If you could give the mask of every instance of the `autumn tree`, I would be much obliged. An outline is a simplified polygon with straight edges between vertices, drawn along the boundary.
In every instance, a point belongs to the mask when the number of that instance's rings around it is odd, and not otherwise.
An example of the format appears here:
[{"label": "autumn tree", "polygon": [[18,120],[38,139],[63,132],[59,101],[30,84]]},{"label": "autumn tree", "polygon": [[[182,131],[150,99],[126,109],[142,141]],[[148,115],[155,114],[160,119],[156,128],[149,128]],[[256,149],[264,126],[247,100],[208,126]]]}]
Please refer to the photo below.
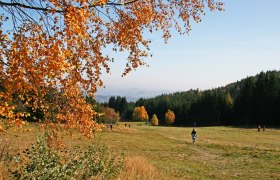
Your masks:
[{"label": "autumn tree", "polygon": [[[17,95],[21,100],[24,106],[34,111],[39,110],[45,115],[42,121],[64,123],[66,128],[76,127],[82,132],[89,135],[98,127],[93,118],[95,113],[83,97],[85,92],[89,95],[94,94],[98,87],[103,85],[100,75],[103,71],[109,72],[108,62],[114,61],[114,57],[109,56],[106,52],[113,51],[128,54],[123,76],[139,66],[145,65],[144,58],[150,55],[149,50],[150,40],[145,37],[146,32],[161,31],[165,43],[171,36],[171,31],[174,27],[180,34],[188,33],[191,29],[191,22],[201,22],[201,17],[209,8],[212,12],[216,9],[222,10],[222,3],[211,0],[195,0],[189,1],[177,0],[165,1],[147,0],[143,1],[137,0],[122,0],[118,1],[102,0],[18,0],[10,1],[0,0],[1,13],[0,18],[0,70],[1,84],[0,99],[0,115],[8,121],[21,125],[24,117],[29,116],[28,112],[16,112],[17,105],[13,103],[13,96]],[[52,95],[51,99],[46,98],[48,93],[53,88],[57,89],[57,93]],[[52,109],[56,109],[56,114],[53,113]]]},{"label": "autumn tree", "polygon": [[145,121],[147,122],[149,118],[148,115],[148,114],[144,106],[139,106],[141,107],[135,107],[133,113],[133,119],[136,121]]},{"label": "autumn tree", "polygon": [[115,112],[115,110],[111,108],[107,107],[101,107],[101,112],[103,113],[103,117],[102,115],[100,119],[101,120],[106,123],[106,122],[109,123],[116,122],[120,120],[120,116],[118,112]]},{"label": "autumn tree", "polygon": [[169,110],[168,110],[165,115],[165,120],[166,124],[170,125],[174,123],[175,117],[175,115],[173,111]]},{"label": "autumn tree", "polygon": [[154,126],[158,126],[159,122],[158,124],[158,119],[156,115],[157,114],[153,114],[151,121],[151,125]]}]

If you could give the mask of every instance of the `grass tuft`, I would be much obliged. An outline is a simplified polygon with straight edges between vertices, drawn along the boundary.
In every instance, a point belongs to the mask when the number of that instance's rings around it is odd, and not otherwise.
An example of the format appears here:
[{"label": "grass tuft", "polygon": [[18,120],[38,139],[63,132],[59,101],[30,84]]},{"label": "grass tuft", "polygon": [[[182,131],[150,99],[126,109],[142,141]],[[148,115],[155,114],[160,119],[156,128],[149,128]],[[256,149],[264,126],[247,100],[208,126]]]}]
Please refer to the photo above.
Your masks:
[{"label": "grass tuft", "polygon": [[126,158],[123,171],[121,173],[119,176],[119,179],[132,180],[148,179],[150,180],[154,179],[158,179],[157,176],[156,168],[151,165],[148,160],[144,157],[136,156],[132,156],[134,157],[130,157]]}]

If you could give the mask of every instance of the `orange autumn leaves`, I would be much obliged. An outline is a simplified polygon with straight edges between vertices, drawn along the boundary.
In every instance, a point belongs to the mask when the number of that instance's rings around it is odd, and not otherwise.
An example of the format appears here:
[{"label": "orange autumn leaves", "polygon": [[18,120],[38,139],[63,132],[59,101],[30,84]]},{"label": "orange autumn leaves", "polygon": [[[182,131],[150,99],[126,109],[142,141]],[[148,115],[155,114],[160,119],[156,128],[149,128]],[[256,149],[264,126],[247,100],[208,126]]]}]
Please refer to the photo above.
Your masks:
[{"label": "orange autumn leaves", "polygon": [[158,119],[156,115],[157,114],[153,114],[151,121],[151,125],[154,126],[158,126],[159,124]]},{"label": "orange autumn leaves", "polygon": [[168,110],[165,115],[165,121],[167,125],[169,125],[173,124],[175,119],[175,115],[173,111],[169,110]]},{"label": "orange autumn leaves", "polygon": [[148,113],[147,112],[144,106],[139,106],[141,107],[135,107],[133,113],[133,119],[136,121],[148,121],[149,119]]},{"label": "orange autumn leaves", "polygon": [[[141,66],[145,65],[144,58],[150,55],[149,48],[150,40],[144,37],[146,31],[161,31],[165,42],[171,37],[171,30],[174,26],[180,33],[187,33],[191,28],[191,19],[199,22],[207,7],[211,10],[217,9],[221,10],[222,3],[216,3],[212,0],[205,1],[201,0],[159,1],[152,0],[142,1],[125,1],[89,0],[38,0],[29,2],[14,0],[13,3],[0,4],[3,13],[0,17],[0,115],[9,121],[13,121],[18,125],[22,125],[22,120],[26,119],[27,109],[42,112],[44,116],[43,120],[49,122],[57,122],[65,124],[67,128],[74,127],[86,135],[90,136],[98,126],[94,119],[96,112],[84,101],[83,93],[92,94],[103,84],[101,77],[102,72],[109,72],[108,62],[113,61],[113,57],[109,56],[108,51],[125,52],[127,59],[123,74],[124,75]],[[9,27],[12,23],[14,27]]]},{"label": "orange autumn leaves", "polygon": [[[146,123],[149,119],[148,113],[147,112],[144,106],[137,106],[139,107],[135,107],[133,113],[133,119],[136,121],[146,121]],[[165,114],[165,122],[168,126],[169,125],[173,124],[175,120],[175,116],[174,112],[168,109],[166,113]],[[154,113],[151,119],[151,125],[156,126],[160,125],[157,117]]]}]

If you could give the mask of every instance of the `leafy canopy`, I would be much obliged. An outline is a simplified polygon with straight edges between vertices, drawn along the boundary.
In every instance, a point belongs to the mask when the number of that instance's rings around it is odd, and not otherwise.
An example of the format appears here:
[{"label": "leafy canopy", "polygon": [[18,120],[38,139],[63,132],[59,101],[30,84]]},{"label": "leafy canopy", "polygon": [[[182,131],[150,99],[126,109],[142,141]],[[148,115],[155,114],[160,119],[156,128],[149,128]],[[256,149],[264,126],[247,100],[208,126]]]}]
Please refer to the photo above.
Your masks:
[{"label": "leafy canopy", "polygon": [[[104,86],[100,77],[102,71],[110,71],[108,63],[115,60],[106,53],[107,51],[127,52],[127,63],[124,70],[123,75],[144,64],[143,58],[149,56],[149,48],[150,40],[144,37],[145,31],[162,31],[162,37],[166,42],[171,36],[171,29],[175,28],[181,34],[188,33],[191,28],[191,21],[199,22],[206,9],[215,10],[222,10],[222,3],[211,0],[173,0],[169,1],[153,0],[123,0],[119,1],[99,0],[18,0],[9,1],[0,0],[0,83],[0,116],[13,121],[21,126],[23,118],[29,115],[24,108],[42,112],[44,116],[43,121],[64,123],[68,127],[76,127],[86,134],[90,134],[98,126],[92,119],[96,114],[83,98],[84,91],[88,94],[94,93],[99,86]],[[17,111],[19,102],[24,107],[21,111]],[[13,99],[16,94],[17,102]],[[49,92],[54,89],[51,94]]]}]

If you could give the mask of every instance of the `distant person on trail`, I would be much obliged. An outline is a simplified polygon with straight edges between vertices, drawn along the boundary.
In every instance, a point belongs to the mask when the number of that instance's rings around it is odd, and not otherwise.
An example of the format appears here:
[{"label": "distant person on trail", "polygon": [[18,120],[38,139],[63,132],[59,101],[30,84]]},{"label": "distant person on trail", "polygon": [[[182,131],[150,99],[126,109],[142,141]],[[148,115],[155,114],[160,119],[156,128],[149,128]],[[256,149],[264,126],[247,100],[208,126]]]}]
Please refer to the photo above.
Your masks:
[{"label": "distant person on trail", "polygon": [[193,144],[195,144],[196,136],[196,132],[194,128],[191,133],[193,142]]},{"label": "distant person on trail", "polygon": [[261,126],[259,124],[258,128],[258,132],[260,132]]}]

